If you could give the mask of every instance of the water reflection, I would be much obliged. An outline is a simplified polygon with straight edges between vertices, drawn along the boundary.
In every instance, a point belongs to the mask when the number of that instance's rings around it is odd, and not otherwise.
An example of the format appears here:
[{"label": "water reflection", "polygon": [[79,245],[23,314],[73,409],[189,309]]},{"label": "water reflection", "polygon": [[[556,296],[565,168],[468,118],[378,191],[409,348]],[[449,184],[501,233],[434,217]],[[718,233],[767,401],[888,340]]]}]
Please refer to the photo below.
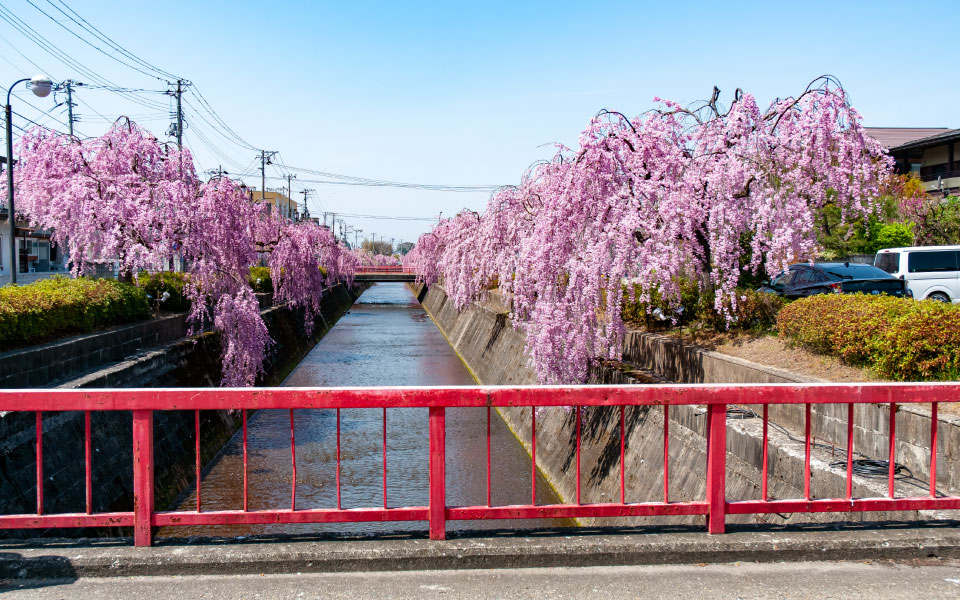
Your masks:
[{"label": "water reflection", "polygon": [[[472,376],[404,284],[390,283],[372,286],[283,382],[285,386],[321,387],[330,386],[474,385]],[[379,409],[343,409],[340,415],[341,439],[341,503],[344,508],[383,507],[383,411]],[[250,415],[248,424],[249,506],[251,510],[290,508],[291,501],[290,411],[266,410]],[[428,446],[426,409],[399,408],[387,410],[387,506],[426,506],[428,502]],[[294,415],[297,459],[296,508],[336,508],[336,410],[297,410]],[[449,505],[486,504],[486,409],[447,409],[447,496]],[[531,490],[531,463],[528,455],[495,411],[491,417],[492,504],[529,503]],[[387,523],[271,525],[161,528],[159,536],[210,535],[243,535],[267,533],[378,532],[427,529],[425,522],[393,522]],[[242,436],[237,433],[201,482],[203,510],[242,509]],[[448,530],[569,525],[561,520],[512,521],[448,522]],[[559,502],[555,494],[538,473],[537,503]],[[194,509],[197,500],[193,494],[180,503],[179,509]]]}]

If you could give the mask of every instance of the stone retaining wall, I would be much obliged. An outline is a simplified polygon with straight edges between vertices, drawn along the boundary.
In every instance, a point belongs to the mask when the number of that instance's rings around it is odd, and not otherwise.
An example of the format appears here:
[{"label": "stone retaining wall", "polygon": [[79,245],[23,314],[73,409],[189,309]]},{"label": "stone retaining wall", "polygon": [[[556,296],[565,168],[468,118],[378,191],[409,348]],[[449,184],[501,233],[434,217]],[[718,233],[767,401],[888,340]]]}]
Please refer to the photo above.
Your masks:
[{"label": "stone retaining wall", "polygon": [[[673,381],[685,383],[825,383],[820,379],[809,377],[686,344],[668,336],[630,330],[625,339],[623,359],[634,365],[656,372]],[[931,412],[929,405],[902,405],[898,407],[896,427],[897,449],[896,462],[903,464],[919,479],[929,479]],[[854,451],[875,459],[887,460],[889,445],[889,405],[857,404],[854,415]],[[960,415],[941,412],[938,416],[938,488],[960,491]],[[815,404],[811,412],[811,431],[815,439],[843,448],[847,445],[847,404]],[[805,409],[798,405],[778,405],[770,407],[770,416],[773,421],[795,432],[804,432]]]},{"label": "stone retaining wall", "polygon": [[186,313],[169,315],[135,324],[114,327],[104,330],[57,340],[44,344],[0,353],[0,388],[18,388],[45,387],[53,380],[60,380],[109,362],[119,361],[135,354],[143,348],[161,345],[185,336],[187,332],[186,317]]},{"label": "stone retaining wall", "polygon": [[[420,301],[481,384],[536,384],[534,374],[526,364],[523,335],[509,324],[506,310],[493,294],[489,301],[474,304],[459,314],[440,286],[414,288]],[[665,337],[631,332],[624,356],[634,365],[676,381],[763,383],[798,381],[788,372],[685,346]],[[620,501],[620,421],[618,409],[592,408],[583,410],[581,454],[581,502]],[[638,407],[625,409],[626,441],[625,479],[628,502],[663,499],[663,408]],[[706,454],[705,408],[693,406],[672,406],[669,416],[670,500],[704,499]],[[544,408],[537,416],[537,467],[568,502],[576,497],[574,410]],[[759,419],[728,420],[727,493],[729,498],[758,499],[761,495],[762,438]],[[788,431],[771,430],[768,464],[770,498],[803,498],[804,454],[802,440]],[[812,497],[842,497],[845,493],[845,472],[829,466],[833,459],[829,448],[816,448],[812,458]],[[908,514],[780,515],[729,517],[728,522],[784,522],[910,518]],[[531,435],[531,416],[529,408],[500,409],[501,415],[529,452]],[[594,378],[605,383],[638,383],[630,369],[606,367],[595,369]],[[885,480],[855,478],[854,495],[864,497],[884,495]],[[643,524],[695,522],[698,518],[665,517],[636,519]],[[917,493],[907,486],[900,493]],[[875,431],[886,431],[879,422]]]}]

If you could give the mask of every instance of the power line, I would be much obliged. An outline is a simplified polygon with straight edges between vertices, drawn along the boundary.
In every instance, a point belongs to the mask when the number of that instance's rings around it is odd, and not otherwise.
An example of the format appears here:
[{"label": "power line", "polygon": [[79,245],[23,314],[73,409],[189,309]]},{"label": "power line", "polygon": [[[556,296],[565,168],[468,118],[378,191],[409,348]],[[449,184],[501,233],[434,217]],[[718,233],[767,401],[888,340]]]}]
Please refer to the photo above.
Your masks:
[{"label": "power line", "polygon": [[[502,185],[459,185],[437,184],[424,184],[393,181],[346,175],[293,166],[283,164],[286,169],[315,175],[344,182],[349,182],[355,185],[362,185],[376,187],[390,187],[453,192],[493,192],[503,187]],[[332,183],[334,182],[317,181],[317,183]]]},{"label": "power line", "polygon": [[148,62],[122,47],[108,36],[87,21],[66,4],[63,0],[58,0],[61,5],[83,22],[86,26],[82,25],[65,13],[58,7],[49,0],[47,0],[48,3],[76,23],[82,28],[127,57],[145,67],[151,70],[165,78],[174,79],[180,79],[178,76],[163,70]]},{"label": "power line", "polygon": [[[50,55],[69,68],[74,70],[95,83],[112,88],[121,87],[74,59],[47,39],[7,8],[0,4],[0,18],[29,40]],[[135,93],[131,93],[125,96],[131,101],[149,108],[158,109],[165,108],[164,105]]]},{"label": "power line", "polygon": [[84,19],[72,9],[64,2],[60,0],[60,4],[75,16],[83,22],[82,24],[61,9],[49,0],[47,0],[48,3],[71,20],[96,38],[106,43],[111,47],[130,59],[165,78],[177,79],[177,76],[162,70],[149,63],[125,49]]},{"label": "power line", "polygon": [[[386,188],[409,189],[444,192],[469,193],[492,193],[503,186],[460,186],[433,184],[420,184],[396,182],[378,180],[332,179],[309,179],[305,178],[298,181],[312,184]],[[267,176],[268,179],[284,179],[284,177]],[[302,171],[296,167],[287,167],[293,171]]]},{"label": "power line", "polygon": [[403,221],[417,221],[436,222],[436,217],[416,217],[402,216],[376,215],[358,214],[342,213],[338,212],[335,214],[341,217],[360,219],[390,220]]},{"label": "power line", "polygon": [[249,143],[236,133],[216,112],[200,91],[198,87],[194,86],[192,89],[198,99],[208,112],[212,118],[222,126],[224,130],[232,136],[237,143],[249,150],[258,150],[258,148]]},{"label": "power line", "polygon": [[[73,30],[39,7],[30,0],[24,0],[63,29],[78,39],[104,55],[121,64],[148,76],[163,80],[156,75],[128,63],[105,51],[101,48],[78,34]],[[80,24],[57,6],[50,3],[53,7],[66,16],[75,23]]]}]

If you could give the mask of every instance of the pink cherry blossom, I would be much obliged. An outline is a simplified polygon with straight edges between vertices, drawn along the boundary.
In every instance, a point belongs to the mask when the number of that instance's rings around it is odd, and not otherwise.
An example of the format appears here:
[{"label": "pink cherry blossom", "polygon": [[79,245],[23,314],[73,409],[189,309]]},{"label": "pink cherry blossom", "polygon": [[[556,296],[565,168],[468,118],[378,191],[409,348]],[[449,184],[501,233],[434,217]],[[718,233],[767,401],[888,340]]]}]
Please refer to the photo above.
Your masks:
[{"label": "pink cherry blossom", "polygon": [[211,324],[221,334],[223,385],[253,385],[263,370],[263,360],[272,342],[248,280],[249,268],[267,255],[278,301],[306,309],[305,329],[311,331],[323,290],[341,281],[351,286],[357,258],[326,230],[311,222],[291,223],[279,219],[262,205],[251,202],[237,183],[225,177],[200,184],[189,152],[163,143],[135,124],[123,118],[103,136],[83,141],[37,128],[21,137],[15,184],[19,210],[36,226],[51,230],[53,241],[68,251],[76,277],[97,261],[118,260],[122,273],[137,277],[140,272],[161,270],[174,258],[182,259],[190,276],[187,293],[193,301],[189,318],[195,332]]},{"label": "pink cherry blossom", "polygon": [[845,220],[871,214],[893,163],[877,142],[864,134],[859,115],[848,103],[845,93],[831,78],[820,78],[798,96],[777,101],[761,111],[752,95],[737,92],[729,110],[720,110],[715,99],[691,110],[671,101],[660,101],[660,108],[631,119],[606,111],[593,118],[580,136],[577,150],[560,147],[553,159],[531,168],[516,187],[504,188],[494,195],[482,215],[466,211],[435,225],[403,260],[425,284],[440,282],[461,311],[495,283],[510,304],[513,323],[526,333],[528,355],[541,383],[584,382],[592,359],[619,358],[625,329],[622,319],[623,285],[640,286],[642,301],[655,289],[668,301],[679,304],[680,281],[691,279],[716,291],[716,310],[729,316],[738,299],[735,290],[743,269],[775,275],[791,261],[813,256],[818,247],[814,217],[826,203],[836,204]]}]

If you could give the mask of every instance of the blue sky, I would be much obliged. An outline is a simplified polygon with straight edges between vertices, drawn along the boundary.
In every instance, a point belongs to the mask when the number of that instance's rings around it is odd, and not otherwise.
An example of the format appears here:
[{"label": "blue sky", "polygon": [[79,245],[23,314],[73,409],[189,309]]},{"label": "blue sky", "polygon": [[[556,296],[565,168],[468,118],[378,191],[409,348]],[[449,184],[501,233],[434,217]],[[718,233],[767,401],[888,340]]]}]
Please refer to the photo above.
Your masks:
[{"label": "blue sky", "polygon": [[[687,103],[706,98],[716,84],[727,102],[737,86],[755,94],[762,103],[799,92],[820,73],[837,75],[868,125],[960,127],[956,54],[948,28],[960,18],[960,2],[925,2],[920,11],[903,2],[732,2],[721,4],[620,2],[594,3],[538,2],[234,2],[205,1],[127,2],[64,0],[68,6],[120,45],[150,63],[194,82],[222,119],[253,147],[279,151],[286,165],[391,181],[458,185],[515,184],[529,164],[552,155],[554,141],[572,145],[588,119],[603,107],[634,115],[651,108],[654,95]],[[331,185],[294,180],[293,189],[315,188],[311,211],[431,218],[485,205],[487,194]],[[3,6],[87,69],[124,87],[160,91],[167,83],[124,66],[76,39],[25,0],[8,0]],[[128,114],[161,137],[169,125],[169,97],[144,92],[143,97],[156,103],[147,109],[126,96],[81,87],[78,130],[84,135],[98,135],[116,115]],[[0,85],[43,69],[56,80],[90,80],[40,48],[4,20],[0,20]],[[193,107],[185,137],[203,170],[222,164],[231,173],[242,173],[253,161],[256,151],[216,134],[195,96],[186,96]],[[428,222],[346,218],[349,224],[380,237],[414,240]],[[14,111],[62,131],[65,108],[17,91]],[[60,0],[29,0],[65,24],[76,27],[54,8]],[[268,166],[268,188],[281,186],[282,168]],[[259,172],[245,180],[259,187]]]}]

